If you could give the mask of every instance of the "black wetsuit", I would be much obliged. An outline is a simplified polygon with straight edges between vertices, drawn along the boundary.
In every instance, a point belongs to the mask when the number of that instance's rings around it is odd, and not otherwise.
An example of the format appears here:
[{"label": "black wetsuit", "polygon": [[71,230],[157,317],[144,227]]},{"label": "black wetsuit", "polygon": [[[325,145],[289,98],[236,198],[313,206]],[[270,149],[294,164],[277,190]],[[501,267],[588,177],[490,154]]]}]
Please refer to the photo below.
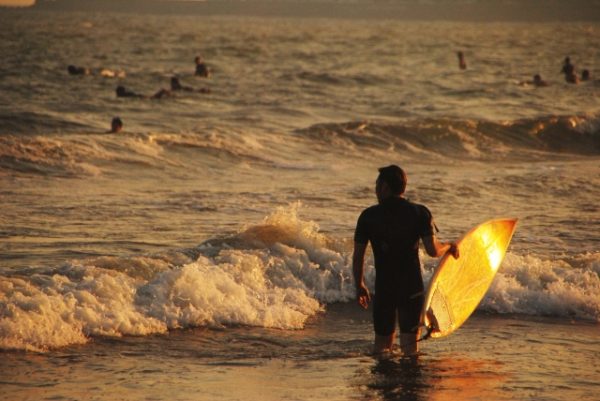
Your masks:
[{"label": "black wetsuit", "polygon": [[430,211],[424,206],[413,203],[404,198],[392,197],[377,205],[370,207],[363,211],[359,217],[355,233],[355,242],[363,244],[370,242],[374,253],[376,273],[374,308],[373,312],[375,331],[378,335],[389,335],[393,333],[397,315],[401,332],[406,333],[413,332],[417,329],[424,296],[424,289],[418,250],[420,238],[433,235],[435,226]]}]

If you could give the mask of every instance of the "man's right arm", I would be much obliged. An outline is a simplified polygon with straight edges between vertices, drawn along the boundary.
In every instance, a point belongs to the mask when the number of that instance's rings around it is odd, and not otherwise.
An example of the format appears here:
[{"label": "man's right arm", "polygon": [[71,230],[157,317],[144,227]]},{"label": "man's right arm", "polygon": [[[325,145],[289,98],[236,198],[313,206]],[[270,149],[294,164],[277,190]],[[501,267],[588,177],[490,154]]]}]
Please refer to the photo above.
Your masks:
[{"label": "man's right arm", "polygon": [[444,255],[445,253],[450,252],[456,260],[459,256],[459,251],[457,245],[454,243],[443,243],[439,241],[435,235],[430,235],[422,238],[427,254],[432,257],[439,257]]},{"label": "man's right arm", "polygon": [[357,300],[361,306],[366,310],[371,298],[367,287],[364,282],[364,258],[367,244],[356,242],[354,243],[353,262],[353,273],[356,290],[356,296]]}]

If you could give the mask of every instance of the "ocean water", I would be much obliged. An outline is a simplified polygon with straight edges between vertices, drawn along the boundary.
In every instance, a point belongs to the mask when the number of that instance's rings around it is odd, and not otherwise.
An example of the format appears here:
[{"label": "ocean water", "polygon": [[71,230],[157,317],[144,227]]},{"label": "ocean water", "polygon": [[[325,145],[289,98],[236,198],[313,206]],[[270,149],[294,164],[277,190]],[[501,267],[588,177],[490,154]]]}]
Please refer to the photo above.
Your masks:
[{"label": "ocean water", "polygon": [[[0,10],[0,308],[0,400],[120,399],[125,400],[513,400],[597,400],[600,388],[600,82],[599,23],[467,23],[315,18],[206,17]],[[378,167],[393,163],[403,166],[409,175],[407,197],[430,207],[443,240],[455,240],[477,223],[496,217],[519,217],[517,231],[496,279],[473,317],[451,337],[423,342],[418,361],[371,357],[371,315],[355,306],[350,263],[354,225],[361,210],[375,202],[374,183]],[[148,95],[168,86],[174,74],[185,85],[211,92],[178,92],[164,99],[116,98],[117,85]],[[579,71],[589,69],[592,81],[567,84],[559,70],[568,55]],[[126,72],[126,77],[70,76],[67,65]],[[195,55],[201,54],[213,73],[208,79],[193,76]],[[429,280],[438,261],[422,255],[424,277]],[[114,115],[124,120],[123,132],[106,133]],[[538,88],[526,83],[538,72],[550,85]],[[464,51],[468,68],[460,71],[455,52]],[[370,256],[366,281],[372,285],[374,275]]]}]

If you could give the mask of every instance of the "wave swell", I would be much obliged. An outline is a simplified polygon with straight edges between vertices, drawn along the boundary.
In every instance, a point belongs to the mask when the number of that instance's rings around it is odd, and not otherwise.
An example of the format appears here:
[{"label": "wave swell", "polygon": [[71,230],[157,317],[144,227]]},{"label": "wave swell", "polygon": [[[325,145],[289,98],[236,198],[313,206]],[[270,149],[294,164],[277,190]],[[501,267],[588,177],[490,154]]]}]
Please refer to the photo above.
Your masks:
[{"label": "wave swell", "polygon": [[319,124],[295,132],[318,143],[325,144],[333,150],[362,152],[369,151],[376,153],[393,151],[415,156],[423,155],[480,159],[502,159],[520,157],[529,157],[534,153],[546,158],[550,154],[600,155],[600,118],[596,116],[567,116],[563,117],[550,117],[503,122],[440,119],[420,120],[400,124],[363,121],[356,122]]}]

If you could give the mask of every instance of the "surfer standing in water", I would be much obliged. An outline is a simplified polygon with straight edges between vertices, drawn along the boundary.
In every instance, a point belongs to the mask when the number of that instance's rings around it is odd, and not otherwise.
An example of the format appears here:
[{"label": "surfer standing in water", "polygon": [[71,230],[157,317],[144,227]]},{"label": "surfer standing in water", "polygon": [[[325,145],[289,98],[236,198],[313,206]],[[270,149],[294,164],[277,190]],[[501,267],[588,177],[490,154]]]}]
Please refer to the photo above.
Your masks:
[{"label": "surfer standing in water", "polygon": [[373,305],[373,316],[375,335],[374,353],[380,353],[391,350],[395,342],[397,321],[400,329],[400,347],[403,355],[415,355],[418,351],[418,342],[420,317],[425,295],[419,257],[419,240],[422,240],[428,254],[432,257],[439,257],[449,252],[457,259],[459,254],[456,244],[439,242],[435,235],[436,228],[431,214],[427,207],[410,202],[403,195],[406,187],[407,177],[403,170],[395,165],[380,168],[376,184],[376,195],[379,203],[364,210],[358,220],[354,238],[353,271],[356,288],[356,296],[360,305],[366,309],[372,298],[364,281],[364,260],[367,243],[371,243],[375,261],[375,293]]}]

